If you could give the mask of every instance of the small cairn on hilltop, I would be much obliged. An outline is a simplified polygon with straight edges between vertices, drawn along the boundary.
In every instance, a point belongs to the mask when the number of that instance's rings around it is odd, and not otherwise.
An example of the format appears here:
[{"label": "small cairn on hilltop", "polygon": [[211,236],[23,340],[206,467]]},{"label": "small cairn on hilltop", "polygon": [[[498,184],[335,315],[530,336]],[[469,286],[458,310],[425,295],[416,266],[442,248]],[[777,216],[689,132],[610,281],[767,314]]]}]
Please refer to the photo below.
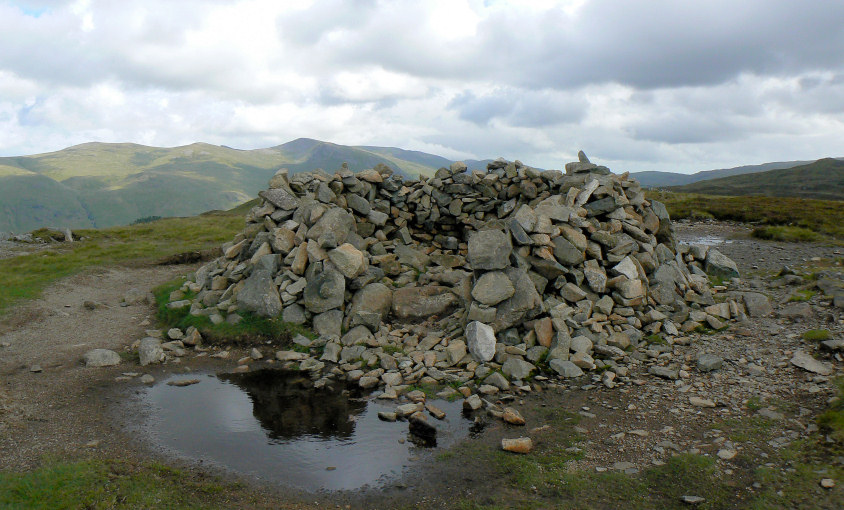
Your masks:
[{"label": "small cairn on hilltop", "polygon": [[[638,365],[665,363],[658,355],[666,345],[653,345],[654,357],[631,351],[655,334],[671,343],[703,325],[719,330],[727,319],[742,319],[747,312],[741,296],[716,303],[707,275],[729,278],[739,276],[734,263],[715,249],[677,245],[665,206],[647,199],[637,180],[592,163],[580,152],[578,162],[566,164],[566,171],[536,169],[499,159],[489,164],[487,172],[469,172],[461,162],[439,169],[433,177],[405,180],[383,164],[354,174],[344,166],[332,176],[320,170],[292,175],[282,168],[270,181],[269,189],[258,193],[263,201],[248,213],[246,229],[222,247],[222,256],[197,270],[182,289],[196,292],[195,299],[170,302],[169,308],[189,308],[192,315],[208,315],[213,322],[237,322],[244,311],[310,327],[319,339],[296,338],[311,354],[280,350],[275,357],[309,372],[319,387],[342,378],[368,389],[382,385],[387,398],[411,383],[473,381],[490,391],[523,385],[531,374],[573,379],[592,369],[603,368],[603,382],[608,388],[628,379],[628,370]],[[652,374],[677,379],[678,367],[650,366]],[[481,399],[473,394],[468,407],[482,406]]]}]

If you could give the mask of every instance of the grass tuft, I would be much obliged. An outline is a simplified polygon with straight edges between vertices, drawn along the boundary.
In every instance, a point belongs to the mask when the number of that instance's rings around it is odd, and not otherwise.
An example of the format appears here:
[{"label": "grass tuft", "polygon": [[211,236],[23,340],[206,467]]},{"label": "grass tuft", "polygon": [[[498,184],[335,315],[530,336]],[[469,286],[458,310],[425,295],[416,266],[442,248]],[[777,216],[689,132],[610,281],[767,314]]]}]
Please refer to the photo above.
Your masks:
[{"label": "grass tuft", "polygon": [[815,242],[823,240],[823,236],[815,232],[808,228],[791,226],[766,226],[755,228],[751,233],[752,236],[759,239],[786,242]]}]

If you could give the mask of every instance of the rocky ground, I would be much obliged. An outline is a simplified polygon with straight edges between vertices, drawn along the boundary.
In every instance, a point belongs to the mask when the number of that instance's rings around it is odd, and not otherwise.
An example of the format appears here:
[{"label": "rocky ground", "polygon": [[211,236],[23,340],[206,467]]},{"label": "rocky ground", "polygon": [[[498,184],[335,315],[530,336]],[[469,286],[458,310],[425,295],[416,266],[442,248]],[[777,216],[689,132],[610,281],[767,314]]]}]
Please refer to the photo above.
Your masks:
[{"label": "rocky ground", "polygon": [[[515,505],[530,494],[501,487],[499,465],[478,462],[477,452],[498,450],[501,438],[531,437],[537,453],[565,440],[561,455],[570,454],[567,470],[588,472],[619,471],[634,474],[666,462],[678,452],[704,453],[716,459],[721,477],[735,477],[734,506],[768,487],[742,484],[747,471],[770,463],[779,469],[778,453],[816,431],[815,419],[835,393],[831,380],[844,366],[839,354],[821,351],[818,342],[803,339],[807,330],[829,330],[832,340],[844,338],[842,314],[829,297],[814,291],[815,282],[805,276],[811,271],[826,271],[821,278],[841,273],[842,249],[812,244],[776,243],[751,239],[745,226],[719,223],[677,224],[678,239],[694,241],[706,236],[739,265],[743,277],[739,285],[721,291],[750,290],[768,295],[773,307],[772,316],[751,318],[720,332],[693,333],[673,345],[648,345],[628,375],[630,382],[607,388],[600,373],[569,380],[535,380],[526,391],[510,392],[511,400],[498,393],[488,397],[518,409],[528,423],[519,428],[489,417],[483,433],[446,453],[415,466],[401,482],[382,491],[328,495],[286,494],[287,499],[307,505],[452,507],[461,498],[487,505],[511,498]],[[232,371],[249,352],[235,349],[224,359],[209,357],[216,351],[184,356],[178,362],[150,368],[138,366],[130,345],[154,328],[152,307],[142,301],[124,307],[119,303],[131,289],[147,290],[193,268],[173,267],[114,269],[75,277],[53,286],[42,299],[21,306],[0,324],[0,468],[21,470],[37,465],[46,456],[101,456],[174,461],[134,434],[145,413],[133,396],[143,387],[142,374],[159,379],[170,373],[203,370]],[[117,351],[124,360],[115,367],[90,368],[82,365],[82,354],[95,347]],[[833,372],[822,375],[796,366],[792,360],[798,350],[818,356]],[[255,489],[265,502],[275,501],[279,488],[259,486]],[[676,367],[676,379],[652,375],[652,366]],[[842,480],[832,489],[814,486],[819,498],[841,493]],[[775,278],[785,264],[800,274]],[[701,354],[712,354],[718,358],[698,363]],[[828,476],[816,472],[817,485]],[[190,469],[202,472],[204,468],[187,464]],[[718,368],[704,372],[710,362]]]}]

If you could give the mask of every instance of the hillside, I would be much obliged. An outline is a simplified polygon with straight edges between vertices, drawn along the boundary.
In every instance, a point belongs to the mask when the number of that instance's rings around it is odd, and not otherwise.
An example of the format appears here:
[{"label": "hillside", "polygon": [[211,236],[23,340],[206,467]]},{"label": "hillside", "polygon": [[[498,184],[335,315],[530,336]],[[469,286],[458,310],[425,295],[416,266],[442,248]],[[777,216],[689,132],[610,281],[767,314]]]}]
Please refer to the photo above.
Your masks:
[{"label": "hillside", "polygon": [[680,186],[701,181],[745,174],[763,172],[773,170],[790,168],[811,163],[811,161],[787,161],[785,162],[772,162],[755,165],[748,165],[722,169],[700,171],[692,174],[685,174],[670,172],[651,171],[635,172],[630,174],[641,183],[643,187],[652,188],[672,186]]},{"label": "hillside", "polygon": [[[354,147],[302,138],[277,146],[263,149],[243,150],[201,143],[171,148],[152,147],[127,143],[85,143],[54,152],[28,156],[0,157],[0,231],[22,232],[46,226],[78,228],[103,227],[127,224],[143,216],[188,216],[212,209],[227,209],[254,197],[278,168],[285,167],[294,173],[319,168],[332,172],[346,162],[354,172],[384,164],[407,176],[432,175],[439,167],[451,165],[452,161],[435,155],[389,147],[362,146]],[[467,162],[472,169],[483,169],[488,160]]]},{"label": "hillside", "polygon": [[742,196],[747,195],[757,195],[821,199],[826,200],[844,200],[844,160],[826,158],[811,163],[790,168],[734,176],[708,180],[669,188],[673,191],[714,195]]}]

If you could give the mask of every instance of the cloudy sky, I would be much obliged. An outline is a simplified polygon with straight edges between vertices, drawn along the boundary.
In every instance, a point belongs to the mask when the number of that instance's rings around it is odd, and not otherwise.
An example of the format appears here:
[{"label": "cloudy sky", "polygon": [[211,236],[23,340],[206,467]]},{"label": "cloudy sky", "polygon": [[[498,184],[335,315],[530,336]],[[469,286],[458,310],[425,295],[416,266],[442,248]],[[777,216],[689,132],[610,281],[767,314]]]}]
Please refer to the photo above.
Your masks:
[{"label": "cloudy sky", "polygon": [[844,155],[844,2],[837,0],[705,0],[576,0],[566,1],[442,0],[373,1],[363,0],[254,0],[236,1],[184,0],[57,1],[0,0],[0,156],[48,152],[86,141],[128,142],[171,147],[199,141],[248,149],[273,146],[302,136],[340,143],[395,146],[459,158],[502,156],[546,168],[559,168],[582,148],[593,159],[618,171],[664,170],[684,172],[765,162]]}]

